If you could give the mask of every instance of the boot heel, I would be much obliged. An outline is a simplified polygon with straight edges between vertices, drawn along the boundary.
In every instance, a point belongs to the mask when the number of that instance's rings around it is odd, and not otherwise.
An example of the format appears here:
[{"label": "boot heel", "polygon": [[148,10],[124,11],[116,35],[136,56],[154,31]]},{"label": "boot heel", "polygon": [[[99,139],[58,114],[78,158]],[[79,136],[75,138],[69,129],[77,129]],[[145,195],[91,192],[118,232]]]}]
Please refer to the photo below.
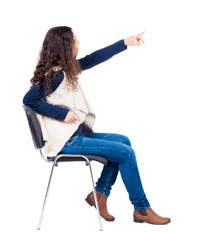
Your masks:
[{"label": "boot heel", "polygon": [[95,205],[92,204],[92,202],[89,202],[91,201],[87,198],[85,200],[91,207]]},{"label": "boot heel", "polygon": [[138,218],[134,216],[134,222],[139,223],[143,223],[144,221],[143,220],[139,220]]}]

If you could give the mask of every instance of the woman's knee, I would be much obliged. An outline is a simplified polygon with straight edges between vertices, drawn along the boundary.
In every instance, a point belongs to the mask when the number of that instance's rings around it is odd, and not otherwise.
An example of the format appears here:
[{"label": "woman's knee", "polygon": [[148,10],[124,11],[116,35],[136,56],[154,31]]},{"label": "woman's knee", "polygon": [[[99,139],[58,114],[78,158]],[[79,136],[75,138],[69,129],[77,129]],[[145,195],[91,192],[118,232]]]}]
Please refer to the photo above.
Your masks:
[{"label": "woman's knee", "polygon": [[136,157],[135,152],[133,148],[127,145],[125,146],[124,144],[124,148],[122,152],[121,151],[122,155],[121,153],[119,164],[122,163],[127,162],[125,161],[130,161],[131,159],[131,162],[136,162]]},{"label": "woman's knee", "polygon": [[127,136],[123,135],[121,135],[121,143],[125,144],[129,146],[131,146],[131,142],[129,138]]}]

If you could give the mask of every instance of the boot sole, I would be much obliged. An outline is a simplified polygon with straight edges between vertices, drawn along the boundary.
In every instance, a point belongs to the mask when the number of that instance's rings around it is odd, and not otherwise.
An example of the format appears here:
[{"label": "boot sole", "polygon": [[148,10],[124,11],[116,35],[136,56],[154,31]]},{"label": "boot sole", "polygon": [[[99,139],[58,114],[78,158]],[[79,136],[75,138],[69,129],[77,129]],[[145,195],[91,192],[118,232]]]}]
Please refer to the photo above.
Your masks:
[{"label": "boot sole", "polygon": [[169,222],[159,224],[153,223],[143,220],[141,220],[134,216],[134,217],[133,221],[137,223],[143,223],[144,222],[149,224],[158,225],[165,225],[171,222],[171,220],[167,221]]},{"label": "boot sole", "polygon": [[140,220],[136,217],[135,216],[133,221],[137,223],[143,223],[144,221],[145,220]]},{"label": "boot sole", "polygon": [[96,208],[94,204],[87,198],[85,200],[92,208],[94,206]]}]

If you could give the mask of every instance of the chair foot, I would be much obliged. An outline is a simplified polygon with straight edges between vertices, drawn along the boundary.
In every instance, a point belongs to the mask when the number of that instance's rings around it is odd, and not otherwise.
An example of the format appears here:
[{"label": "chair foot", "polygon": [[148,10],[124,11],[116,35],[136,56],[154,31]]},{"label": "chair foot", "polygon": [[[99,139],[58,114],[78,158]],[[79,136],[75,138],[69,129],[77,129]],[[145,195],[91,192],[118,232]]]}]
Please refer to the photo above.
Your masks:
[{"label": "chair foot", "polygon": [[53,162],[52,170],[51,171],[49,180],[46,192],[44,201],[41,214],[38,227],[38,230],[40,230],[41,225],[43,217],[45,207],[49,191],[50,186],[53,173],[54,167],[56,163],[57,162]]},{"label": "chair foot", "polygon": [[98,202],[95,188],[93,176],[92,171],[91,165],[89,160],[88,164],[90,169],[91,177],[92,181],[93,191],[95,202],[96,207],[97,211],[98,218],[99,222],[100,231],[102,231],[103,230],[102,225],[100,213]]}]

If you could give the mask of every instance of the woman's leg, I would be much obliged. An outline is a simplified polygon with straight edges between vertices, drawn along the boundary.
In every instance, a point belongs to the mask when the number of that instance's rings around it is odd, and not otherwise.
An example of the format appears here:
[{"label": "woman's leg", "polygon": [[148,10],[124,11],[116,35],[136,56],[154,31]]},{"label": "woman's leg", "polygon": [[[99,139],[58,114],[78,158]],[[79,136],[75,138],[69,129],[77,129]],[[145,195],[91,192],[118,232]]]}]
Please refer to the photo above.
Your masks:
[{"label": "woman's leg", "polygon": [[150,206],[143,189],[138,169],[134,151],[130,146],[122,143],[113,141],[105,140],[105,135],[103,139],[99,139],[93,138],[95,135],[95,133],[90,133],[86,132],[79,136],[76,136],[67,142],[63,148],[61,152],[62,153],[87,154],[92,154],[102,156],[108,159],[110,162],[118,164],[119,170],[121,174],[124,183],[129,194],[129,198],[133,205],[136,210],[146,209]]},{"label": "woman's leg", "polygon": [[[115,217],[111,215],[108,211],[107,206],[107,199],[110,194],[111,189],[113,184],[115,183],[119,170],[118,164],[110,161],[108,161],[108,162],[103,168],[101,175],[96,184],[96,191],[100,212],[101,215],[105,220],[110,221],[114,221]],[[103,133],[89,133],[84,136],[89,137],[90,137],[98,139],[102,139],[115,142],[126,144],[130,146],[131,144],[129,139],[125,136],[119,134]],[[92,206],[95,206],[94,194],[92,192],[87,195],[86,199],[85,199],[88,204]]]},{"label": "woman's leg", "polygon": [[[135,209],[133,214],[133,218],[135,222],[143,223],[144,221],[153,224],[166,224],[170,222],[170,218],[165,218],[160,216],[153,211],[150,206],[143,189],[138,169],[134,151],[128,144],[121,143],[120,141],[110,141],[105,139],[106,135],[97,136],[95,133],[85,133],[80,136],[76,136],[69,140],[60,153],[88,154],[93,154],[105,157],[116,166],[111,170],[115,169],[111,175],[112,181],[105,180],[111,187],[115,180],[118,172],[115,168],[117,165],[121,175],[124,183],[127,190],[129,194],[129,198],[133,205]],[[107,198],[106,195],[100,193],[100,198],[103,196],[102,199],[98,199],[98,203],[101,201],[100,213],[102,217],[109,221],[113,221],[114,217],[110,215],[107,211],[106,202],[105,198]],[[108,172],[106,170],[105,176],[103,173],[103,177],[108,176],[109,169]],[[96,136],[100,139],[91,138]]]},{"label": "woman's leg", "polygon": [[[104,165],[101,175],[96,184],[96,190],[101,193],[109,197],[111,189],[115,182],[118,175],[119,170],[118,163],[108,161],[107,165]],[[120,134],[106,133],[93,133],[90,132],[85,134],[86,137],[105,140],[115,142],[126,144],[126,145],[131,146],[131,143],[128,137],[125,136]]]}]

